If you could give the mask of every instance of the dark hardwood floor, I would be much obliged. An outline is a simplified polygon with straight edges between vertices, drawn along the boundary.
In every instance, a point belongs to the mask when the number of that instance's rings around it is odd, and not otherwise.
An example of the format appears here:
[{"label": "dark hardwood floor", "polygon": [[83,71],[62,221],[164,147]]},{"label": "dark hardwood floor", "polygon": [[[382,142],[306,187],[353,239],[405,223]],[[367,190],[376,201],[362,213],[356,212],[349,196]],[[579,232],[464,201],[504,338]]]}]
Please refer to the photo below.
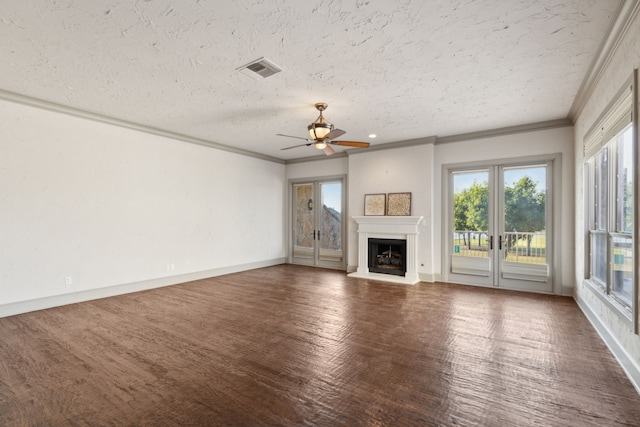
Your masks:
[{"label": "dark hardwood floor", "polygon": [[454,285],[422,283],[410,286],[347,278],[344,272],[282,265],[169,287],[14,316],[0,319],[0,426],[76,426],[255,425],[530,426],[589,426],[640,425],[640,397],[572,299]]}]

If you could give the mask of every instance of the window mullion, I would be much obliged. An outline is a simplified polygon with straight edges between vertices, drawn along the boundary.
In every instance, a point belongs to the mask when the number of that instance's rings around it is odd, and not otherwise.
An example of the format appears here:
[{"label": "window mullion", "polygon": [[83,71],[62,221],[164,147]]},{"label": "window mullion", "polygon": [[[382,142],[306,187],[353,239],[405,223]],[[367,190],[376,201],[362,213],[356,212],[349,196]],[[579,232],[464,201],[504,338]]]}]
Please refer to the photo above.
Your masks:
[{"label": "window mullion", "polygon": [[606,293],[611,296],[613,291],[612,287],[614,280],[614,271],[613,240],[613,233],[616,229],[617,214],[616,209],[617,205],[616,203],[617,193],[616,188],[617,180],[618,158],[618,147],[617,138],[612,140],[606,145],[608,150],[608,173],[607,216],[608,216],[606,224],[607,230],[607,251],[607,276]]}]

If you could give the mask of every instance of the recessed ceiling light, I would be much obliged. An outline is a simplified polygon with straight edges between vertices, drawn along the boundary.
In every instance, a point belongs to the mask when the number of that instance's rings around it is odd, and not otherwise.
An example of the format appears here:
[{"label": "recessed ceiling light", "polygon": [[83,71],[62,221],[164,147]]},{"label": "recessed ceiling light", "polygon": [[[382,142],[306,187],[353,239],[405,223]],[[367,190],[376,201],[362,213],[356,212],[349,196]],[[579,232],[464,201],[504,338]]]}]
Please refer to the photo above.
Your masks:
[{"label": "recessed ceiling light", "polygon": [[377,135],[375,134],[371,134],[370,133],[369,138],[374,139],[372,138],[376,138]]}]

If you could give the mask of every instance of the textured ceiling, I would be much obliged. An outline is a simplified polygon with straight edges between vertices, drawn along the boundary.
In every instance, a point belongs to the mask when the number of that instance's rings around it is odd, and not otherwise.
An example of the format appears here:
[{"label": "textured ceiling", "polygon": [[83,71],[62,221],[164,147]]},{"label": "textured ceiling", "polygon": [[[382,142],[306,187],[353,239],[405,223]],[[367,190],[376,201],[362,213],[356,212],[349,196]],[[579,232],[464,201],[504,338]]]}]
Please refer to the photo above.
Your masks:
[{"label": "textured ceiling", "polygon": [[[396,1],[282,0],[190,1],[152,0],[25,0],[0,2],[0,86],[2,90],[286,160],[320,154],[313,147],[279,150],[304,141],[275,136],[279,133],[306,137],[306,126],[318,116],[313,104],[322,100],[330,104],[325,117],[347,133],[342,139],[381,144],[437,135],[444,136],[565,118],[619,7],[620,0],[412,0]],[[257,81],[240,74],[236,68],[264,56],[284,69],[272,77]],[[379,136],[369,141],[370,132]]]}]

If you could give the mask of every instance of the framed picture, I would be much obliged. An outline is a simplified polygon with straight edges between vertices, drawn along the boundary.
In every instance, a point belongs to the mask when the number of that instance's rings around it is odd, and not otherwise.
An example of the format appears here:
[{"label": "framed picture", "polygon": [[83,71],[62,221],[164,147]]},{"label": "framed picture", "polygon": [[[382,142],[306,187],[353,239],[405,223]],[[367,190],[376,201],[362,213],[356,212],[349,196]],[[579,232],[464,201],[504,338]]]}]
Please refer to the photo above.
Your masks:
[{"label": "framed picture", "polygon": [[377,215],[385,215],[386,198],[386,194],[382,193],[383,194],[365,194],[365,202],[364,215],[368,215],[372,216]]},{"label": "framed picture", "polygon": [[387,207],[386,214],[390,216],[411,216],[411,195],[410,191],[405,193],[389,193],[387,199]]}]

